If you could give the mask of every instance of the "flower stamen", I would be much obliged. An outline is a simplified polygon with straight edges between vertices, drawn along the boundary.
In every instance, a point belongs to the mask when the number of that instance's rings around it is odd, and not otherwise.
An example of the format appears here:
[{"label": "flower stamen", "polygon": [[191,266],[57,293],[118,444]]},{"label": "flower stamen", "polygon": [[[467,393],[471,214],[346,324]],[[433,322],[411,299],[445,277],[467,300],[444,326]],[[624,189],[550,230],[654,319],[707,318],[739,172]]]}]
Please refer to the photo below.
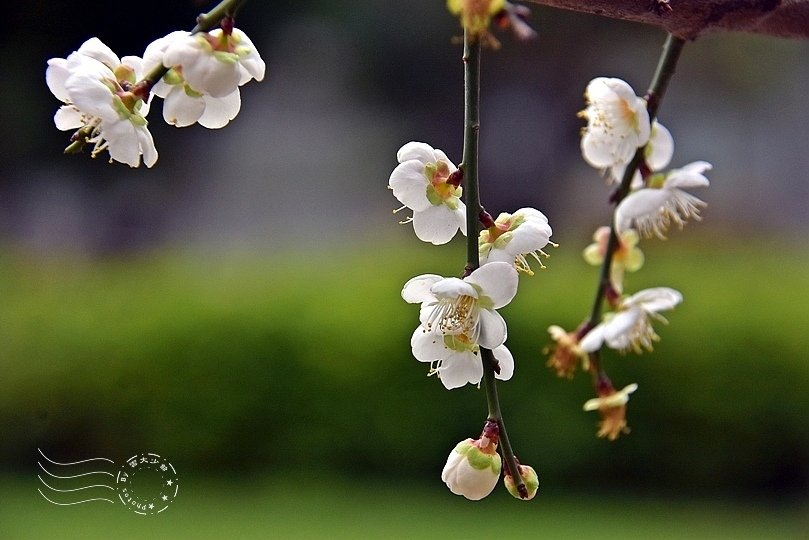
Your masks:
[{"label": "flower stamen", "polygon": [[456,335],[463,334],[473,343],[477,341],[479,330],[477,323],[477,299],[467,295],[460,295],[456,298],[440,299],[430,315],[426,323],[428,331],[435,329],[443,335]]}]

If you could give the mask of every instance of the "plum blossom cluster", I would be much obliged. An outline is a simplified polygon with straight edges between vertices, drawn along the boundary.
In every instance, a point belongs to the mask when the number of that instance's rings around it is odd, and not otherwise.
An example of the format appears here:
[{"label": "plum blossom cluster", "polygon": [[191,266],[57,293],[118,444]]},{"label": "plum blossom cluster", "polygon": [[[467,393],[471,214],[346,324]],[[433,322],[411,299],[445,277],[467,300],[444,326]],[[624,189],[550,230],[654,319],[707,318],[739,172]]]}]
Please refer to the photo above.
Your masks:
[{"label": "plum blossom cluster", "polygon": [[83,137],[85,142],[93,144],[92,156],[105,150],[109,152],[111,159],[137,167],[142,158],[147,167],[151,167],[157,161],[157,152],[145,118],[149,110],[148,100],[135,88],[136,82],[143,73],[141,57],[128,56],[121,59],[97,38],[91,38],[66,58],[49,59],[46,74],[47,85],[56,98],[64,103],[57,111],[54,117],[55,126],[61,130],[78,130],[73,138]]},{"label": "plum blossom cluster", "polygon": [[[477,172],[477,131],[464,128],[464,163],[457,167],[444,151],[423,142],[408,142],[397,151],[398,164],[389,176],[388,187],[401,204],[394,212],[408,211],[412,213],[399,223],[412,226],[418,239],[436,245],[448,244],[459,232],[466,237],[467,260],[461,277],[446,277],[435,274],[419,275],[406,282],[400,294],[405,301],[420,305],[419,322],[410,340],[412,354],[419,361],[429,364],[428,375],[434,375],[447,390],[484,383],[488,414],[484,430],[478,439],[467,439],[458,444],[449,455],[441,477],[452,492],[477,501],[491,493],[502,474],[507,490],[516,498],[527,500],[535,496],[540,483],[534,468],[519,464],[503,426],[496,386],[496,380],[509,380],[514,372],[514,358],[505,344],[508,334],[506,322],[497,310],[509,304],[517,293],[519,274],[534,275],[531,260],[544,269],[542,260],[552,232],[547,217],[540,211],[527,207],[494,218],[480,205]],[[494,20],[501,27],[510,27],[520,39],[530,37],[535,33],[524,21],[528,11],[503,0],[448,0],[448,9],[459,18],[464,29],[464,100],[466,125],[475,125],[477,113],[471,102],[478,99],[480,54],[483,45],[496,48],[499,44],[488,30]],[[500,441],[502,457],[497,453]]]},{"label": "plum blossom cluster", "polygon": [[[483,376],[480,347],[492,350],[499,367],[496,377],[504,381],[511,377],[514,367],[513,357],[504,344],[507,337],[506,323],[497,310],[511,302],[517,291],[519,272],[533,275],[527,257],[532,257],[542,265],[540,257],[550,241],[552,230],[545,215],[534,208],[522,208],[512,213],[502,213],[496,220],[481,212],[481,230],[478,237],[479,267],[462,278],[425,274],[414,277],[405,284],[401,293],[404,301],[421,304],[420,323],[411,339],[412,353],[417,360],[430,364],[429,374],[435,375],[448,390],[470,384],[479,384]],[[403,224],[412,223],[416,235],[420,240],[434,244],[446,244],[459,232],[466,234],[466,207],[461,198],[463,173],[442,151],[422,142],[409,142],[400,148],[397,154],[398,165],[389,176],[389,187],[403,206],[394,212],[409,209],[414,213]]]},{"label": "plum blossom cluster", "polygon": [[[495,380],[509,380],[514,372],[514,358],[505,344],[508,334],[506,322],[497,310],[509,304],[516,295],[520,273],[534,275],[528,260],[532,259],[542,267],[543,250],[551,241],[552,230],[545,215],[534,208],[522,208],[512,213],[502,213],[495,219],[481,208],[476,226],[480,234],[467,240],[469,251],[478,257],[472,268],[468,265],[463,277],[445,277],[434,273],[415,276],[404,284],[401,295],[406,302],[420,305],[419,323],[410,339],[411,352],[418,361],[429,364],[428,375],[435,375],[446,389],[455,389],[470,384],[479,386],[484,378],[485,362],[491,362]],[[390,175],[388,186],[402,206],[393,212],[408,210],[413,214],[400,223],[412,226],[417,237],[422,241],[437,245],[449,243],[460,231],[463,236],[468,233],[468,206],[462,201],[464,177],[463,168],[455,165],[443,151],[422,142],[408,142],[397,151],[398,164]],[[490,419],[480,438],[461,441],[450,454],[441,477],[452,492],[473,500],[481,499],[491,492],[501,476],[501,458],[497,452],[499,431],[497,422]],[[504,481],[507,488],[516,498],[529,499],[535,496],[539,483],[536,471],[525,464],[504,468]],[[514,480],[511,470],[516,470],[520,480]]]},{"label": "plum blossom cluster", "polygon": [[119,57],[98,38],[90,38],[66,58],[53,58],[48,61],[45,79],[50,90],[63,104],[54,116],[56,127],[61,130],[74,132],[66,152],[80,151],[86,144],[92,144],[92,157],[106,150],[111,159],[137,168],[142,161],[149,168],[156,163],[158,155],[146,118],[150,108],[152,94],[164,99],[163,116],[167,123],[181,128],[196,123],[211,129],[223,127],[238,114],[241,105],[239,87],[253,79],[262,81],[266,67],[252,42],[243,31],[232,27],[232,19],[224,18],[222,27],[208,32],[174,32],[148,45],[142,57],[132,56]]},{"label": "plum blossom cluster", "polygon": [[[586,247],[582,255],[588,263],[602,266],[601,276],[606,280],[599,285],[594,313],[574,331],[569,332],[554,324],[548,330],[554,346],[547,348],[550,355],[548,364],[559,376],[571,378],[578,366],[592,374],[597,397],[584,403],[585,411],[599,411],[601,418],[598,436],[612,440],[629,431],[625,416],[629,395],[637,389],[636,383],[617,391],[607,376],[600,355],[603,346],[623,353],[651,351],[660,338],[652,326],[652,321],[667,322],[660,312],[672,309],[683,301],[681,293],[666,286],[642,290],[630,295],[624,294],[625,272],[635,272],[643,266],[644,256],[638,245],[642,236],[664,238],[672,223],[681,228],[690,219],[699,220],[704,202],[685,189],[707,187],[710,181],[703,174],[712,168],[708,162],[698,161],[680,168],[666,171],[674,152],[673,136],[665,127],[649,116],[646,99],[636,95],[630,85],[620,79],[600,77],[589,82],[585,94],[587,108],[579,114],[589,122],[582,132],[581,149],[584,160],[592,166],[606,173],[608,184],[619,184],[611,198],[616,204],[611,227],[601,227],[594,234],[594,243]],[[600,307],[605,300],[611,309],[603,314]]]}]

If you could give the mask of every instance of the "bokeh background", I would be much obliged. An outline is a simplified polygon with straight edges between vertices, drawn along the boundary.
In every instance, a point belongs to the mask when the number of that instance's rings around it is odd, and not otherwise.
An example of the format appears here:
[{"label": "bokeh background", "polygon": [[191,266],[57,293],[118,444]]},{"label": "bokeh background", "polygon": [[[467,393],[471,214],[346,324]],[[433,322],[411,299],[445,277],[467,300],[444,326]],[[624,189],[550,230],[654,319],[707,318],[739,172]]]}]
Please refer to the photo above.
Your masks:
[{"label": "bokeh background", "polygon": [[[657,28],[532,6],[538,39],[524,44],[502,34],[503,49],[483,55],[481,197],[492,214],[531,205],[548,214],[558,244],[545,270],[522,280],[519,297],[505,309],[516,377],[500,387],[508,425],[518,456],[541,472],[541,496],[531,504],[512,501],[502,488],[480,504],[457,500],[438,479],[446,456],[457,441],[478,434],[485,417],[485,397],[473,387],[447,392],[410,355],[408,344],[417,313],[398,296],[403,281],[419,273],[459,274],[465,255],[461,239],[443,248],[422,245],[390,212],[398,204],[385,187],[399,146],[410,140],[425,140],[460,161],[463,114],[459,27],[440,1],[363,2],[249,2],[237,23],[253,37],[267,63],[266,80],[242,87],[242,113],[224,130],[164,126],[156,105],[149,119],[161,159],[151,171],[62,153],[68,137],[51,124],[58,104],[43,82],[47,58],[65,56],[96,35],[120,54],[141,54],[147,43],[177,28],[190,28],[205,1],[143,2],[124,7],[97,1],[16,3],[8,9],[0,50],[7,75],[0,82],[4,149],[0,169],[0,528],[2,538],[71,537],[177,537],[455,537],[496,531],[514,537],[803,538],[809,529],[809,374],[807,325],[809,289],[809,141],[806,134],[809,43],[757,36],[716,34],[688,44],[658,117],[675,135],[674,167],[702,158],[714,164],[703,222],[643,245],[648,265],[628,280],[628,291],[667,285],[683,291],[686,301],[671,314],[655,352],[638,357],[607,354],[607,368],[616,385],[639,383],[628,411],[632,433],[611,444],[595,438],[597,416],[580,410],[593,391],[586,377],[560,381],[544,366],[548,325],[577,326],[589,310],[597,273],[579,257],[595,228],[609,220],[608,187],[578,154],[584,87],[593,76],[621,76],[641,94],[652,74],[664,36]],[[37,494],[37,447],[59,462],[102,456],[121,462],[137,452],[155,452],[172,460],[181,476],[182,493],[166,513],[151,520],[99,503],[56,508]]]}]

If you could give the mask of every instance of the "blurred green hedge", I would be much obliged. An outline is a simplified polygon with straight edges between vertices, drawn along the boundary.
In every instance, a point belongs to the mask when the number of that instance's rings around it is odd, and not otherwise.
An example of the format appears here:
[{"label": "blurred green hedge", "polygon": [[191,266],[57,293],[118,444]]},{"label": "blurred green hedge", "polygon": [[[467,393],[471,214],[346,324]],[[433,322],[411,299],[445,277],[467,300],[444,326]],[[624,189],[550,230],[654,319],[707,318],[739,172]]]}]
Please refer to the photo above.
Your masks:
[{"label": "blurred green hedge", "polygon": [[[121,460],[143,450],[168,456],[180,469],[222,474],[325,469],[357,474],[438,475],[446,455],[458,440],[478,434],[486,415],[484,394],[471,386],[448,392],[409,353],[409,338],[417,323],[417,309],[400,300],[403,281],[419,273],[457,274],[462,269],[462,245],[444,251],[418,246],[409,251],[369,249],[329,253],[278,253],[271,256],[205,257],[165,253],[98,261],[33,258],[9,251],[0,258],[0,421],[2,466],[32,472],[38,446],[66,460],[100,456]],[[723,493],[804,492],[809,488],[809,377],[807,315],[809,254],[771,245],[727,245],[727,239],[710,239],[711,249],[678,241],[647,245],[647,268],[629,277],[628,292],[662,284],[682,290],[686,302],[666,316],[672,324],[657,328],[662,339],[652,354],[622,357],[607,351],[606,366],[616,386],[638,382],[627,413],[632,433],[613,443],[595,439],[597,415],[581,411],[582,403],[593,395],[590,381],[580,374],[572,381],[558,379],[545,366],[546,329],[551,323],[574,329],[590,307],[596,273],[568,246],[555,250],[546,270],[521,280],[519,297],[502,311],[509,324],[509,345],[516,358],[515,378],[500,386],[508,427],[520,459],[537,467],[547,489],[594,486]]]}]

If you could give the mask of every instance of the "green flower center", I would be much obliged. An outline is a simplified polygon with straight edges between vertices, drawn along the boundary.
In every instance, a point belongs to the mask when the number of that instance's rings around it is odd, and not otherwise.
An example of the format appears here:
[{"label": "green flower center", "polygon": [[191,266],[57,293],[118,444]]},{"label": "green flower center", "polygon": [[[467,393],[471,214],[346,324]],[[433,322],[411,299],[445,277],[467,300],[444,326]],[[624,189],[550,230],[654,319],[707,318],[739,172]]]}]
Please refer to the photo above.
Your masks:
[{"label": "green flower center", "polygon": [[450,176],[450,172],[449,165],[443,161],[439,161],[436,163],[430,163],[425,166],[424,173],[429,183],[427,187],[426,194],[428,200],[432,205],[437,206],[443,204],[447,205],[450,209],[454,210],[458,208],[458,201],[463,189],[447,182]]}]

